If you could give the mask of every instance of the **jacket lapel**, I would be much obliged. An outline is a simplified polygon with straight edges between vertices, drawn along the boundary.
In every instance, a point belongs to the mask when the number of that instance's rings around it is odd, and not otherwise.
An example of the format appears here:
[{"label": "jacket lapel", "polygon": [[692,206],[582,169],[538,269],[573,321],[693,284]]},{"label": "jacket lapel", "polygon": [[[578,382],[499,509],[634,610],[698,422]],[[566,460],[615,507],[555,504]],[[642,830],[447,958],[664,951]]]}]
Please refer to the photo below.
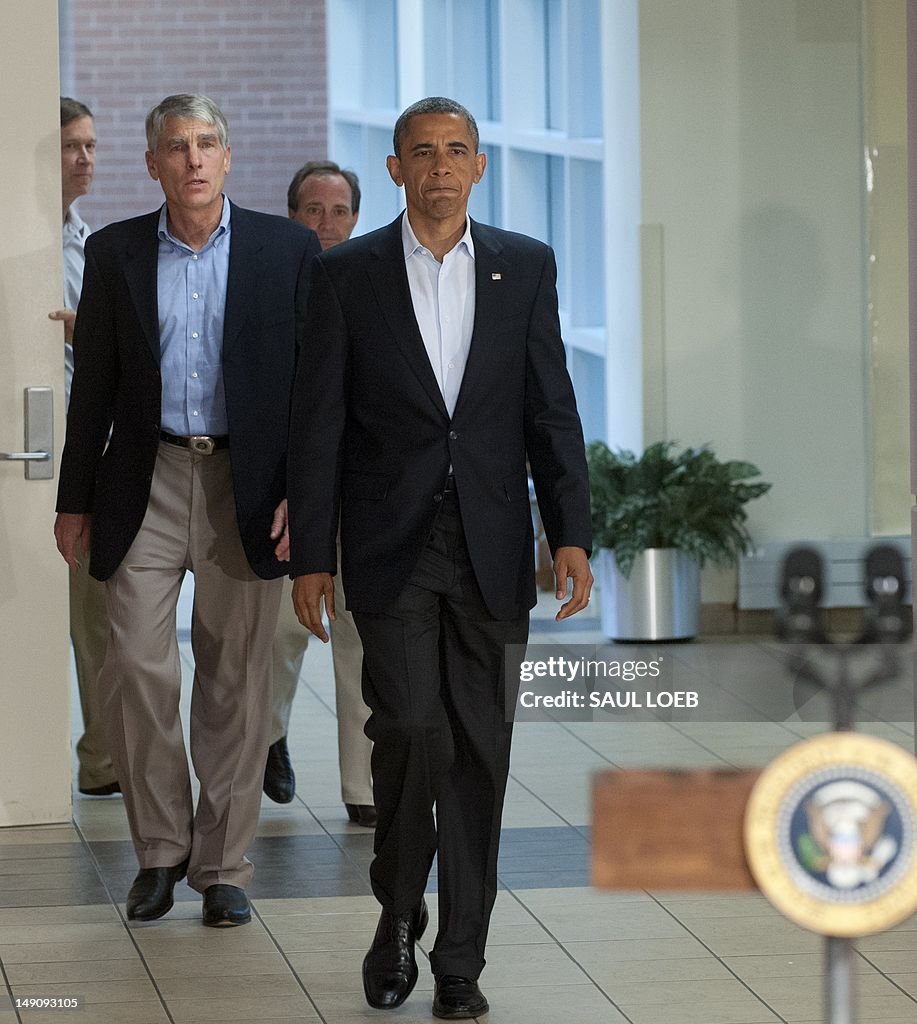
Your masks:
[{"label": "jacket lapel", "polygon": [[123,269],[131,300],[156,364],[160,365],[161,355],[158,322],[157,278],[158,248],[157,229],[159,210],[139,223],[136,241],[126,248]]},{"label": "jacket lapel", "polygon": [[236,343],[246,319],[253,310],[257,310],[257,283],[260,277],[256,271],[263,259],[264,242],[256,230],[247,211],[231,203],[231,235],[226,300],[224,315],[223,354],[224,362]]},{"label": "jacket lapel", "polygon": [[389,328],[408,364],[426,393],[445,419],[449,417],[415,317],[406,270],[401,230],[402,215],[381,234],[372,252],[373,259],[368,266],[368,272],[377,301]]},{"label": "jacket lapel", "polygon": [[510,268],[502,253],[502,245],[496,235],[485,226],[472,221],[471,228],[475,254],[475,312],[471,343],[453,418],[459,413],[468,393],[486,385],[488,378],[488,357],[490,350],[489,336],[494,324],[498,323],[504,306],[505,289],[511,286]]}]

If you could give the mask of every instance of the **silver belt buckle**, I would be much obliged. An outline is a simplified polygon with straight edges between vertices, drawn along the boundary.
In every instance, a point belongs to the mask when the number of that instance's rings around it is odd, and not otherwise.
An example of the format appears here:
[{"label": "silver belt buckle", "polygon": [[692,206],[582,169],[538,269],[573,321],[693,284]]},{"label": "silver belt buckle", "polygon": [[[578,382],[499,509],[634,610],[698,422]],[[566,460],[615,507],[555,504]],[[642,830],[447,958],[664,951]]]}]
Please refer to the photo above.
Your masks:
[{"label": "silver belt buckle", "polygon": [[212,455],[215,445],[212,437],[204,435],[194,435],[189,438],[189,448],[196,453],[202,455]]}]

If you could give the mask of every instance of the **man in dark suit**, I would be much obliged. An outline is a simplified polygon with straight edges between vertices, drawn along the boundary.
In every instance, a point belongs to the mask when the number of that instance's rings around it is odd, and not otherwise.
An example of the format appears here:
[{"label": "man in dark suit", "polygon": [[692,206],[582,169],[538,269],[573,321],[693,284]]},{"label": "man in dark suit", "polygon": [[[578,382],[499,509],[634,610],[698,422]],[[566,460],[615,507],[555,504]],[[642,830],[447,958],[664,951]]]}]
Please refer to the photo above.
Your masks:
[{"label": "man in dark suit", "polygon": [[305,348],[295,386],[290,465],[291,568],[297,612],[303,624],[323,640],[322,603],[334,618],[335,536],[340,506],[343,584],[364,646],[364,695],[372,713],[365,731],[375,744],[372,764],[378,820],[370,882],[383,910],[362,971],[367,1002],[378,1009],[399,1006],[418,979],[413,945],[428,923],[423,894],[434,854],[438,854],[439,930],[429,959],[437,983],[432,1012],[442,1018],[466,1018],[486,1012],[488,1005],[477,984],[495,895],[500,822],[509,762],[512,705],[535,592],[533,542],[526,469],[528,458],[554,559],[558,600],[574,588],[558,619],[585,608],[593,579],[587,561],[591,540],[587,474],[582,433],[560,339],[553,253],[539,241],[471,222],[466,213],[470,191],[485,171],[475,121],[455,101],[432,97],[407,108],[396,124],[388,171],[405,193],[407,213],[387,227],[324,252],[313,264]]},{"label": "man in dark suit", "polygon": [[[159,211],[98,230],[86,244],[83,288],[75,330],[75,370],[60,478],[55,534],[60,551],[73,569],[79,548],[90,553],[90,572],[105,583],[113,632],[99,682],[101,706],[140,868],[127,899],[128,918],[152,921],[172,908],[174,884],[184,875],[203,896],[203,921],[212,926],[245,924],[251,917],[245,890],[253,869],[245,854],[256,829],[269,729],[271,646],[288,552],[286,528],[286,454],[290,395],[304,315],[309,263],[319,247],[315,234],[285,219],[247,211],[231,204],[221,191],[231,163],[226,118],[207,96],[168,96],[147,116],[147,171],[161,184],[166,202]],[[190,745],[201,794],[195,809],[179,714],[181,670],[175,631],[175,608],[185,570],[196,576],[191,642],[195,660]]]}]

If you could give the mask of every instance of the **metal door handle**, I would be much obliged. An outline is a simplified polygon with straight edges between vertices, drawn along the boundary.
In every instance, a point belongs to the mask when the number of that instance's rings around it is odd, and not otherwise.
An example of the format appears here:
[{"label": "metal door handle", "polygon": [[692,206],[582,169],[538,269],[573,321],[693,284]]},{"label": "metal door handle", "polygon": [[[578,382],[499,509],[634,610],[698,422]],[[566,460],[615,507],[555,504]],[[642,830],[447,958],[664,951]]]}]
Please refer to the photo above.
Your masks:
[{"label": "metal door handle", "polygon": [[24,442],[25,451],[9,452],[0,452],[0,461],[21,461],[25,462],[24,473],[26,479],[49,479],[53,477],[53,393],[51,387],[30,387],[24,389]]}]

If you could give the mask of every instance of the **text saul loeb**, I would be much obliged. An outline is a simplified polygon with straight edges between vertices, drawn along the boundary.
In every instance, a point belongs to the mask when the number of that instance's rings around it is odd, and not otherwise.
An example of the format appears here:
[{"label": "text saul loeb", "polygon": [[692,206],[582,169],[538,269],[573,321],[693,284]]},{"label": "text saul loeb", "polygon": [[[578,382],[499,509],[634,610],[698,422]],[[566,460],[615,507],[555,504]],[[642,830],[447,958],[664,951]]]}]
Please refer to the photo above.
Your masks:
[{"label": "text saul loeb", "polygon": [[698,708],[698,691],[645,691],[641,694],[636,691],[597,690],[587,693],[570,690],[564,690],[555,694],[542,694],[531,691],[522,691],[519,695],[519,705],[524,708],[566,709],[651,708]]}]

